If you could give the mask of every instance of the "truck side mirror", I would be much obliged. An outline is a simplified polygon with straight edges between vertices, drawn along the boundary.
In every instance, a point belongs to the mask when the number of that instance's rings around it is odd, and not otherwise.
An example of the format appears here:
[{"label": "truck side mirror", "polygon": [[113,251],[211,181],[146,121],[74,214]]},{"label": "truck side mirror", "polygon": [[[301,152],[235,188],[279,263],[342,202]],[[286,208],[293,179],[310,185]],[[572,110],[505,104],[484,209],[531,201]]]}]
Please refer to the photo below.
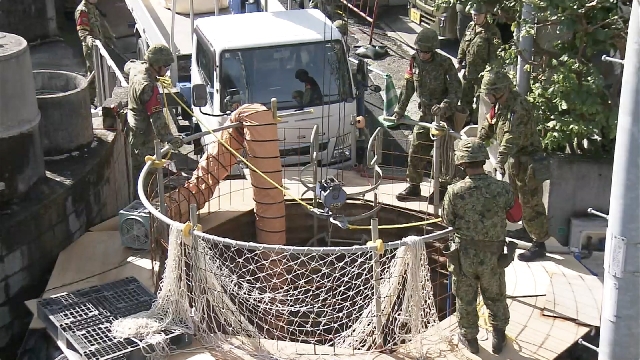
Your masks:
[{"label": "truck side mirror", "polygon": [[369,86],[369,88],[372,92],[379,93],[383,90],[382,89],[379,85],[373,85]]},{"label": "truck side mirror", "polygon": [[191,89],[192,97],[192,103],[193,107],[203,107],[207,105],[208,99],[208,95],[207,88],[205,84],[193,84]]}]

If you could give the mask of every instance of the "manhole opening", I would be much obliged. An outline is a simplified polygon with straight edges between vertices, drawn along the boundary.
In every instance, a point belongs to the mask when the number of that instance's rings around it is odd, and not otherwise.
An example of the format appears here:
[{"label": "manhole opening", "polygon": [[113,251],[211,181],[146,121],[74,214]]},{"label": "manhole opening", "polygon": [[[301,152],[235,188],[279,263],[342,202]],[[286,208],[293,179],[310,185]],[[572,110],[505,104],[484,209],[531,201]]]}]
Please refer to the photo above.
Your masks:
[{"label": "manhole opening", "polygon": [[[285,306],[300,310],[288,310],[269,318],[258,310],[254,313],[250,306],[244,309],[247,320],[269,339],[323,345],[332,345],[338,336],[354,325],[352,320],[360,315],[366,306],[363,301],[343,302],[338,305],[332,304],[337,299],[349,297],[353,299],[372,298],[373,272],[369,255],[362,254],[359,259],[348,254],[313,254],[313,261],[302,260],[306,255],[292,253],[277,261],[293,264],[282,268],[286,275],[288,287],[300,287],[305,296],[299,296],[295,306],[287,299]],[[327,220],[317,219],[314,233],[314,217],[297,202],[286,202],[287,245],[305,247],[340,247],[364,244],[371,239],[370,229],[342,229],[335,225],[331,226]],[[424,244],[434,300],[438,319],[442,320],[455,311],[452,297],[449,290],[446,260],[441,250],[443,244],[449,241],[447,237]],[[209,234],[245,242],[255,242],[256,235],[254,210],[249,210],[205,230]],[[405,342],[398,333],[410,326],[411,319],[401,319],[392,315],[401,313],[402,300],[405,295],[405,286],[402,282],[400,293],[391,306],[391,314],[383,324],[383,332],[387,346],[398,346]],[[265,276],[257,266],[246,266],[242,263],[248,258],[246,250],[216,248],[216,251],[230,251],[228,264],[219,264],[229,269],[243,268],[233,276],[244,278],[238,281],[264,281]],[[443,225],[435,223],[422,226],[379,229],[379,237],[385,242],[393,242],[412,235],[419,236],[446,229]],[[426,220],[424,215],[406,209],[385,205],[379,211],[377,216],[381,225],[412,223]],[[360,215],[373,209],[373,204],[364,202],[348,202],[339,209],[339,213],[346,216]],[[333,297],[318,294],[329,291],[325,289],[313,291],[318,282],[308,280],[314,276],[320,279],[323,272],[332,274],[333,284],[322,284],[323,287],[332,286]],[[337,281],[336,272],[351,268],[358,274],[359,280]],[[216,328],[211,331],[230,333],[217,319],[208,319]],[[389,267],[393,256],[383,256],[381,268]],[[352,225],[370,225],[370,218],[352,222]],[[228,296],[235,302],[239,296],[229,291]],[[398,249],[386,250],[387,255],[393,255]],[[241,250],[244,254],[230,254]],[[279,305],[275,299],[273,306]],[[328,317],[334,320],[327,323]],[[320,234],[331,235],[316,237]]]}]

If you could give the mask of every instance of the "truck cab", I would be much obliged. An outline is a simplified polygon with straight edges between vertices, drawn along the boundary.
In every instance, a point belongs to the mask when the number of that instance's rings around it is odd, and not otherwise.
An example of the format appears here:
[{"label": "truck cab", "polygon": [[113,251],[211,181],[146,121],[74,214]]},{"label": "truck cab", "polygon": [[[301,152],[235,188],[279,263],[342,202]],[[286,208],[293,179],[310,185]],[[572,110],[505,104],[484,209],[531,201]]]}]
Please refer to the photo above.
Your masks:
[{"label": "truck cab", "polygon": [[[195,23],[193,45],[194,52],[191,58],[191,84],[194,95],[196,90],[206,88],[206,100],[195,101],[196,95],[191,99],[194,113],[210,129],[221,126],[228,120],[228,114],[244,103],[260,103],[271,109],[271,98],[277,98],[277,111],[291,113],[278,124],[281,158],[284,165],[297,165],[311,162],[311,135],[314,125],[318,125],[319,166],[349,163],[355,161],[355,154],[351,154],[351,146],[355,136],[352,119],[356,114],[355,90],[347,55],[340,33],[324,15],[321,11],[313,9],[237,14],[231,16],[215,16],[197,19]],[[212,134],[204,138],[204,143],[209,143],[215,139]],[[299,76],[306,73],[309,77]]]}]

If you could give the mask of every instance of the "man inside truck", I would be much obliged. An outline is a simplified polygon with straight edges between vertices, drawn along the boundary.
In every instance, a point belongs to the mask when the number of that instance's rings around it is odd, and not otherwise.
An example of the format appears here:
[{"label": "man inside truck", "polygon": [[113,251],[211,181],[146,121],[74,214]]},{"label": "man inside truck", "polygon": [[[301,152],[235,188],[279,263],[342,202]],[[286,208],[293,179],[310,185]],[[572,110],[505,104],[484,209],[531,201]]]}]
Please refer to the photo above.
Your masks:
[{"label": "man inside truck", "polygon": [[[313,77],[309,75],[308,71],[304,69],[298,69],[295,74],[295,78],[305,85],[304,91],[299,90],[293,93],[298,94],[297,98],[294,94],[294,99],[301,107],[306,107],[321,106],[323,101],[323,97],[321,89],[317,82]],[[302,98],[300,98],[299,94],[302,94]]]},{"label": "man inside truck", "polygon": [[[331,41],[237,50],[229,50],[221,52],[220,79],[222,102],[229,95],[240,95],[243,103],[260,103],[269,106],[271,98],[277,98],[279,109],[299,109],[301,104],[291,97],[295,91],[303,91],[302,106],[321,106],[342,102],[352,97],[351,84],[347,60],[343,53],[344,49],[340,40]],[[233,89],[238,89],[234,94],[228,93]],[[305,101],[305,91],[310,100]]]}]

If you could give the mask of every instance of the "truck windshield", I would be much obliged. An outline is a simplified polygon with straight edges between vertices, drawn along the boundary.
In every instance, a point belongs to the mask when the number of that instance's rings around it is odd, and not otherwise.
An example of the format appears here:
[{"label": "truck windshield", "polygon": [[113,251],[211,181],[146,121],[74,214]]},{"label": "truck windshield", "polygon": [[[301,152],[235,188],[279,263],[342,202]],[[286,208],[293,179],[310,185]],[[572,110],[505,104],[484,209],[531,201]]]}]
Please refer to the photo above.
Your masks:
[{"label": "truck windshield", "polygon": [[288,45],[275,47],[225,51],[221,53],[220,70],[221,108],[225,111],[234,111],[239,105],[249,103],[261,103],[270,108],[271,98],[278,98],[278,109],[297,109],[341,102],[353,97],[349,68],[341,40],[313,43]]}]

